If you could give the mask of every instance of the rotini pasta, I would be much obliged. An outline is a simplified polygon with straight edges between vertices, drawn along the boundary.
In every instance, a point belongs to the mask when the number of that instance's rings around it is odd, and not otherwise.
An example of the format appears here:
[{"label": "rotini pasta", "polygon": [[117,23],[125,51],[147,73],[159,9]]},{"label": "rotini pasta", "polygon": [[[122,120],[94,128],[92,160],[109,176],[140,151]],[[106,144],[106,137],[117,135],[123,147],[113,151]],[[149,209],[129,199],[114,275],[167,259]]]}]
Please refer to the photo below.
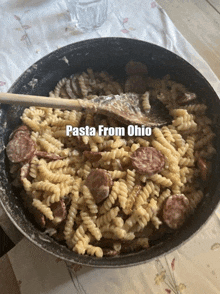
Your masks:
[{"label": "rotini pasta", "polygon": [[67,219],[64,230],[64,236],[66,241],[71,239],[71,238],[73,234],[73,226],[74,222],[77,212],[79,195],[79,191],[80,187],[81,179],[78,179],[73,186],[73,191],[71,194],[71,204],[67,218]]},{"label": "rotini pasta", "polygon": [[102,236],[100,229],[97,227],[95,223],[92,219],[87,212],[83,211],[82,210],[80,214],[83,221],[83,222],[92,235],[98,240],[100,240]]},{"label": "rotini pasta", "polygon": [[92,195],[90,191],[87,186],[84,185],[83,188],[83,194],[84,200],[86,204],[91,212],[91,213],[95,213],[94,214],[98,212],[98,208]]},{"label": "rotini pasta", "polygon": [[33,206],[35,207],[46,216],[49,220],[53,220],[54,219],[53,214],[50,208],[42,203],[41,201],[37,199],[33,199]]},{"label": "rotini pasta", "polygon": [[111,192],[109,196],[102,205],[99,210],[100,214],[104,214],[105,213],[111,209],[115,202],[118,197],[119,189],[119,182],[114,182],[114,184],[112,188]]}]

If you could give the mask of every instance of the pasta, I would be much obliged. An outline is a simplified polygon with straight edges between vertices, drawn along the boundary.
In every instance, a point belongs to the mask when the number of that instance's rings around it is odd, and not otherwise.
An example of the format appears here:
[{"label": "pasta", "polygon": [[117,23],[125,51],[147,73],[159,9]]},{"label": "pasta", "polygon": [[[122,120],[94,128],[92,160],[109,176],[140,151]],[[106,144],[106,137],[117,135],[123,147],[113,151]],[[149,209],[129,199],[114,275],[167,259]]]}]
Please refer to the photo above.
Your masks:
[{"label": "pasta", "polygon": [[112,188],[111,192],[109,196],[105,201],[100,208],[100,214],[104,214],[105,213],[111,209],[115,202],[118,197],[119,187],[119,182],[115,182]]},{"label": "pasta", "polygon": [[47,178],[50,182],[54,183],[58,183],[67,181],[71,180],[71,176],[69,175],[60,174],[56,174],[52,172],[48,169],[47,168],[45,164],[40,164],[40,161],[38,165],[38,170],[43,177]]},{"label": "pasta", "polygon": [[126,205],[128,194],[128,187],[126,183],[122,182],[121,181],[119,186],[118,193],[118,199],[120,206],[120,208],[121,206],[123,210],[124,209]]},{"label": "pasta", "polygon": [[135,170],[132,171],[128,169],[127,172],[127,180],[126,178],[127,182],[127,188],[129,194],[133,188],[135,184]]},{"label": "pasta", "polygon": [[99,247],[97,247],[90,245],[89,244],[86,248],[87,254],[92,255],[94,255],[98,257],[102,257],[103,256],[103,252],[101,248]]},{"label": "pasta", "polygon": [[[183,194],[188,198],[191,212],[196,208],[204,196],[204,192],[198,180],[204,175],[204,170],[198,165],[201,158],[208,165],[211,158],[216,151],[212,143],[215,136],[211,128],[212,121],[204,114],[207,108],[205,104],[190,104],[182,106],[179,102],[179,95],[187,92],[185,86],[170,80],[169,74],[161,79],[154,79],[149,77],[130,76],[124,84],[114,81],[110,75],[104,72],[97,73],[88,68],[87,72],[62,79],[49,94],[50,97],[91,99],[103,95],[124,93],[126,89],[141,91],[142,107],[147,114],[151,110],[150,99],[151,95],[158,98],[168,109],[173,118],[172,124],[166,126],[153,128],[151,136],[98,136],[97,125],[116,127],[120,125],[116,119],[86,111],[79,112],[41,107],[32,107],[25,109],[21,118],[23,123],[31,130],[30,138],[34,142],[36,150],[29,162],[25,162],[27,174],[21,175],[21,182],[26,193],[24,199],[27,203],[31,202],[35,210],[45,217],[45,221],[41,225],[42,229],[53,226],[62,236],[61,241],[65,241],[69,249],[79,254],[87,254],[101,258],[107,250],[119,252],[130,252],[151,246],[150,237],[161,228],[164,229],[164,222],[161,212],[166,199],[172,195]],[[165,162],[163,169],[153,174],[139,173],[132,165],[131,156],[137,149],[145,147],[152,147],[161,152]],[[99,204],[94,194],[88,186],[87,179],[91,172],[96,169],[105,171],[111,179],[108,183],[108,194]],[[86,126],[95,127],[96,131],[94,136],[85,135],[81,136],[66,135],[66,124],[75,127],[82,127]],[[13,163],[10,169],[14,185],[19,185],[18,174],[23,163],[17,165]],[[149,232],[149,236],[142,235],[145,230]],[[58,240],[58,233],[52,236]],[[141,87],[137,87],[136,82],[141,83]]]},{"label": "pasta", "polygon": [[51,210],[47,205],[43,204],[40,200],[36,199],[33,199],[33,206],[35,207],[46,216],[49,220],[53,220],[54,219],[53,214]]},{"label": "pasta", "polygon": [[95,201],[90,191],[87,186],[84,185],[83,188],[83,192],[84,200],[86,204],[91,212],[92,213],[94,214],[98,212],[98,208],[96,204],[95,205]]},{"label": "pasta", "polygon": [[120,209],[118,208],[120,207],[114,207],[103,215],[99,217],[96,221],[97,226],[100,227],[105,225],[111,222],[111,220],[113,220],[117,215]]},{"label": "pasta", "polygon": [[135,206],[138,207],[145,203],[146,203],[147,200],[153,192],[155,188],[155,187],[152,181],[147,181],[147,182],[145,186],[140,192],[137,198],[136,199]]},{"label": "pasta", "polygon": [[98,229],[92,219],[87,212],[81,211],[81,213],[80,214],[83,221],[83,222],[88,229],[94,237],[98,240],[100,240],[102,236],[101,233],[100,229]]},{"label": "pasta", "polygon": [[71,194],[71,204],[67,218],[67,219],[64,230],[64,236],[66,241],[70,240],[73,234],[73,225],[76,217],[78,205],[79,193],[80,185],[81,181],[82,180],[78,179],[73,187],[73,191]]},{"label": "pasta", "polygon": [[44,181],[34,182],[31,186],[32,189],[41,190],[51,192],[57,195],[59,195],[60,191],[59,187],[56,185],[51,183],[47,180]]}]

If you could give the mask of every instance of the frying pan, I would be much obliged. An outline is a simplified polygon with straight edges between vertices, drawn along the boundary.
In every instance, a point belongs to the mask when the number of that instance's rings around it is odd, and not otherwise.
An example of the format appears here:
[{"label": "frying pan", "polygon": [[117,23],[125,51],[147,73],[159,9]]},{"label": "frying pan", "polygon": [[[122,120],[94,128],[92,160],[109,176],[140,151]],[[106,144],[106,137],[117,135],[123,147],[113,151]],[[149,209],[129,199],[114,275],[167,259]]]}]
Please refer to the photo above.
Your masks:
[{"label": "frying pan", "polygon": [[37,62],[23,73],[12,86],[9,91],[13,93],[47,96],[49,92],[54,88],[59,80],[75,73],[80,73],[91,67],[95,71],[106,71],[120,81],[125,78],[125,66],[130,60],[139,61],[146,64],[151,77],[161,78],[168,73],[172,79],[185,85],[189,91],[197,93],[199,99],[208,106],[207,115],[216,122],[213,127],[216,134],[215,147],[218,151],[213,159],[212,172],[206,190],[205,196],[195,211],[182,228],[171,234],[165,236],[149,249],[113,257],[98,258],[85,255],[81,256],[61,245],[42,232],[31,222],[30,217],[24,208],[18,192],[11,184],[7,158],[4,150],[9,140],[9,136],[13,129],[21,123],[20,118],[24,108],[16,106],[2,105],[0,112],[0,175],[1,203],[7,214],[16,227],[30,240],[37,246],[59,258],[72,262],[95,267],[123,267],[136,265],[150,261],[173,250],[191,238],[205,223],[217,206],[220,196],[220,106],[220,100],[209,83],[192,65],[173,53],[161,47],[142,41],[123,38],[103,38],[88,40],[68,45],[49,54]]}]

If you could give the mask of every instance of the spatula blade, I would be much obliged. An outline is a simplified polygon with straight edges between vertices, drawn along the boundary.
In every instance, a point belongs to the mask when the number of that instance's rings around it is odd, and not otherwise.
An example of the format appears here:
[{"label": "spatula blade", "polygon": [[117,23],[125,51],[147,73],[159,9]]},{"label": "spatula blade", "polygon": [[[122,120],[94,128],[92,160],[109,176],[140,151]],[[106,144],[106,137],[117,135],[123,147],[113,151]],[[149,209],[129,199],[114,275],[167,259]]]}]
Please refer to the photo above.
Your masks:
[{"label": "spatula blade", "polygon": [[142,95],[133,93],[125,93],[127,94],[116,95],[100,96],[97,98],[89,100],[97,106],[97,113],[103,114],[111,117],[125,124],[143,125],[147,127],[158,127],[172,123],[172,118],[169,114],[168,110],[163,103],[156,98],[150,99],[151,108],[148,112],[144,111],[142,105]]}]

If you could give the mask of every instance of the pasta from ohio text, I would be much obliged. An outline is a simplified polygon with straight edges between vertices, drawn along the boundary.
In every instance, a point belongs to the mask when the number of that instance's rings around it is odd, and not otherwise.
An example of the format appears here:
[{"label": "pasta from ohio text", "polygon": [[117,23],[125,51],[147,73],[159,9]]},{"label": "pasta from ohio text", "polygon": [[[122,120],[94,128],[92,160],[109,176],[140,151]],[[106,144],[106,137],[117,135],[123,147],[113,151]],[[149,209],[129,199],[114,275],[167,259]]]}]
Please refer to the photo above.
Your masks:
[{"label": "pasta from ohio text", "polygon": [[[128,128],[122,127],[106,127],[102,125],[98,125],[98,135],[101,136],[126,136],[124,135],[133,136],[151,136],[153,130],[149,127],[134,125],[130,125],[126,127]],[[87,126],[83,127],[74,127],[70,125],[66,125],[66,136],[95,136],[96,134],[96,128]]]}]

